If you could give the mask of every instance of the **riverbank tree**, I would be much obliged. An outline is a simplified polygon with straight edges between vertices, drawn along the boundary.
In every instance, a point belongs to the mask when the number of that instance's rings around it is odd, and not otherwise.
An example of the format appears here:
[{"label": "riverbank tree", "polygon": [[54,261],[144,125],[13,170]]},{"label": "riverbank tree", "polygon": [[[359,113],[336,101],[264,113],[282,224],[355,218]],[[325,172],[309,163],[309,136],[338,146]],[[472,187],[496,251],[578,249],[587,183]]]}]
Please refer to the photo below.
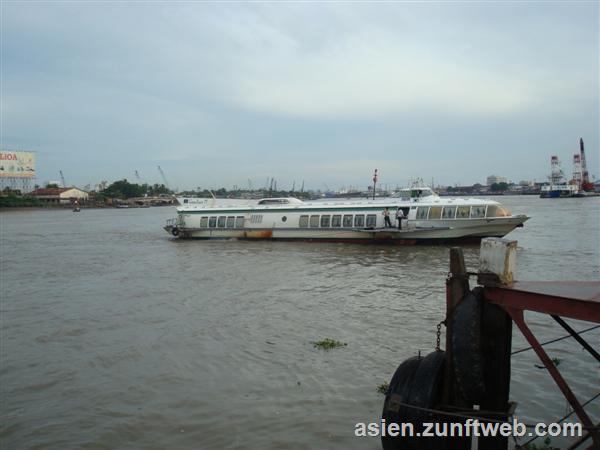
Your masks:
[{"label": "riverbank tree", "polygon": [[0,195],[0,207],[31,207],[42,206],[40,201],[33,197],[20,195],[16,193],[12,192],[7,192]]},{"label": "riverbank tree", "polygon": [[490,190],[493,192],[503,192],[507,190],[508,190],[509,186],[508,183],[504,182],[499,182],[501,183],[494,183],[490,186]]},{"label": "riverbank tree", "polygon": [[137,197],[152,196],[169,195],[173,193],[163,184],[154,184],[154,185],[130,183],[125,179],[116,181],[100,192],[102,198],[112,198],[125,199]]}]

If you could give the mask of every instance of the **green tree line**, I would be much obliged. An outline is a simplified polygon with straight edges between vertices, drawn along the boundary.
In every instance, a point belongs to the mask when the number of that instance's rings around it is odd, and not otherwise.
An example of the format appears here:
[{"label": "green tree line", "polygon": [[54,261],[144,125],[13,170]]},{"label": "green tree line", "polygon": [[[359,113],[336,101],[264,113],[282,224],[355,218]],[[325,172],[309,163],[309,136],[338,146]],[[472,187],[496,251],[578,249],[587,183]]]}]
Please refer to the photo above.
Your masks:
[{"label": "green tree line", "polygon": [[0,207],[23,207],[40,206],[41,204],[39,200],[35,198],[14,193],[15,192],[7,192],[6,195],[0,196]]},{"label": "green tree line", "polygon": [[174,194],[163,184],[158,184],[150,185],[145,183],[143,184],[130,183],[125,179],[114,182],[106,188],[100,192],[101,196],[109,198],[113,198],[126,199],[136,197],[167,195]]}]

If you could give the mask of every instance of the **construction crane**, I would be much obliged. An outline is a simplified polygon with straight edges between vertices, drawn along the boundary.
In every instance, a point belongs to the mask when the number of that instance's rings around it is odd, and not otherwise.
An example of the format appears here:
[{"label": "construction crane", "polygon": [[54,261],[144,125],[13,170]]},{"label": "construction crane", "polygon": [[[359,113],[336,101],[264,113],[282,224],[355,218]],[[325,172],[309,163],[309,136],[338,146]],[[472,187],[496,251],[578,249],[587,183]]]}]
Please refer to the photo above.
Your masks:
[{"label": "construction crane", "polygon": [[578,189],[582,189],[582,177],[581,156],[579,153],[573,154],[573,165],[572,178],[569,184],[577,185]]},{"label": "construction crane", "polygon": [[64,176],[62,170],[59,170],[62,184],[62,187],[65,188],[67,187],[66,184]]},{"label": "construction crane", "polygon": [[561,167],[561,164],[557,155],[551,155],[551,175],[547,178],[549,178],[550,184],[555,185],[563,183],[564,179],[564,173]]},{"label": "construction crane", "polygon": [[587,167],[584,147],[584,143],[582,138],[580,138],[580,159],[582,176],[581,183],[581,188],[585,191],[593,191],[594,187],[593,188],[593,183],[590,182],[589,173]]},{"label": "construction crane", "polygon": [[141,182],[141,179],[137,170],[135,170],[134,172],[135,174],[135,178],[136,176],[137,181]]},{"label": "construction crane", "polygon": [[269,196],[272,197],[273,193],[273,187],[275,179],[272,176],[270,179],[269,194]]},{"label": "construction crane", "polygon": [[158,166],[158,170],[163,180],[166,187],[170,190],[170,188],[168,182],[164,173],[160,166]]}]

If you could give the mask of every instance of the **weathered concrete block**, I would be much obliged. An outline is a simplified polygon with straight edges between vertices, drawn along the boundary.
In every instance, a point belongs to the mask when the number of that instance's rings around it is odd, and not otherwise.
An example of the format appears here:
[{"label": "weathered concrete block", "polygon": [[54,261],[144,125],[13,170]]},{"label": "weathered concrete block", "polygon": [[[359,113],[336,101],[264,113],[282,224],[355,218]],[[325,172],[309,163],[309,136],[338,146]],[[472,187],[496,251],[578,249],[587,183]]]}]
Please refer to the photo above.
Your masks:
[{"label": "weathered concrete block", "polygon": [[516,259],[517,241],[510,240],[499,238],[486,238],[481,240],[479,267],[479,274],[494,274],[498,277],[497,279],[500,284],[511,284],[514,280],[514,275],[516,271]]}]

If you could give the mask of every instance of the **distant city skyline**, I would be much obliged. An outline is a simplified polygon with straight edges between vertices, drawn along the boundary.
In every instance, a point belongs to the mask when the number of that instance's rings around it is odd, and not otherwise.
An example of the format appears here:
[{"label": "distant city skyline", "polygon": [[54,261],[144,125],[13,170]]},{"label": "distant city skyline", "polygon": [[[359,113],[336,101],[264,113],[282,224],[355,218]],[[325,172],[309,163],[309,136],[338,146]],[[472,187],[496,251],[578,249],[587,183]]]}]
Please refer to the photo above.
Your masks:
[{"label": "distant city skyline", "polygon": [[579,151],[579,137],[585,140],[589,173],[600,178],[599,7],[597,2],[462,3],[215,3],[2,2],[1,150],[36,151],[38,183],[60,180],[61,169],[69,185],[82,186],[125,179],[131,182],[163,183],[157,165],[163,169],[171,187],[183,189],[232,187],[265,186],[274,177],[280,188],[301,187],[317,190],[370,186],[374,169],[378,168],[381,184],[403,185],[415,177],[444,186],[483,184],[491,174],[516,182],[523,180],[545,181],[550,171],[550,155],[558,155],[566,176],[570,176],[573,154]]}]

